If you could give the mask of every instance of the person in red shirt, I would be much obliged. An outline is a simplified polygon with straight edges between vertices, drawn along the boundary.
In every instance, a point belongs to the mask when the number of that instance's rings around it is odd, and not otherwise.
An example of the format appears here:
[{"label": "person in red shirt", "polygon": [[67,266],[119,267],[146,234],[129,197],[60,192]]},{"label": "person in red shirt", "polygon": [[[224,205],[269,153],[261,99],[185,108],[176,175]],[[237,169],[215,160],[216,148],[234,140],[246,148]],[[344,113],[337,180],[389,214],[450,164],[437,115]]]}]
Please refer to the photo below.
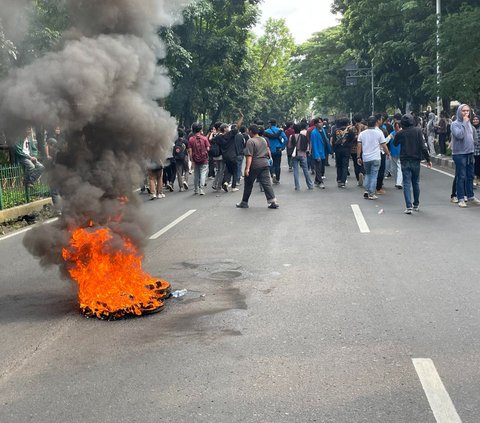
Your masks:
[{"label": "person in red shirt", "polygon": [[205,186],[205,182],[208,169],[208,161],[209,159],[208,152],[210,148],[210,144],[207,138],[202,134],[203,126],[199,123],[194,123],[192,126],[192,135],[189,139],[188,146],[188,154],[194,168],[194,194],[206,195],[202,188]]}]

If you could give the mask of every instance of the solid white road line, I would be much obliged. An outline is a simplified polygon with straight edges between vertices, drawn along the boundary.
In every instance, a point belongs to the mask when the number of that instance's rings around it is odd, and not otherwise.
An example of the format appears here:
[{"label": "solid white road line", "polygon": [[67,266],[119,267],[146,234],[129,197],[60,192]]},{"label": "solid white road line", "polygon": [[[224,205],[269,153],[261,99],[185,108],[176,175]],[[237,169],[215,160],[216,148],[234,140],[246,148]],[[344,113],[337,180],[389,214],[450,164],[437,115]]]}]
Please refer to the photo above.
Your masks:
[{"label": "solid white road line", "polygon": [[358,204],[352,204],[351,207],[358,225],[361,233],[368,233],[371,231],[370,230],[365,220],[360,208]]},{"label": "solid white road line", "polygon": [[197,211],[198,210],[191,210],[186,213],[178,218],[174,221],[150,237],[149,239],[152,240],[158,239],[158,238],[178,224]]},{"label": "solid white road line", "polygon": [[[11,234],[0,237],[0,241],[16,236],[29,231],[35,227],[35,224],[34,226],[22,229],[15,232]],[[58,220],[58,218],[52,218],[40,224],[48,224],[54,222]]]},{"label": "solid white road line", "polygon": [[461,420],[449,395],[444,386],[432,360],[423,358],[412,359],[412,360],[420,380],[437,423],[461,423]]},{"label": "solid white road line", "polygon": [[[431,168],[430,169],[430,170],[443,174],[452,178],[456,177],[455,176],[447,172],[437,169],[433,167]],[[428,167],[426,165],[422,164],[422,166],[428,169]]]}]

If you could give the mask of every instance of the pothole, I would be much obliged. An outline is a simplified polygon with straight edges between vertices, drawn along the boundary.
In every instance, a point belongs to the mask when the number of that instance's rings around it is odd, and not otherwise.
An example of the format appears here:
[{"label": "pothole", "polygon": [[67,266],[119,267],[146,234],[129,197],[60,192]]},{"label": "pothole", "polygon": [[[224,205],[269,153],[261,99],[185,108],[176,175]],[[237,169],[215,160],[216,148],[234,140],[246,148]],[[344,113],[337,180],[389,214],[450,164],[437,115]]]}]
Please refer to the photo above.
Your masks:
[{"label": "pothole", "polygon": [[237,279],[243,276],[243,273],[238,271],[230,270],[227,270],[223,271],[219,271],[211,273],[209,277],[210,279],[218,281],[225,281]]}]

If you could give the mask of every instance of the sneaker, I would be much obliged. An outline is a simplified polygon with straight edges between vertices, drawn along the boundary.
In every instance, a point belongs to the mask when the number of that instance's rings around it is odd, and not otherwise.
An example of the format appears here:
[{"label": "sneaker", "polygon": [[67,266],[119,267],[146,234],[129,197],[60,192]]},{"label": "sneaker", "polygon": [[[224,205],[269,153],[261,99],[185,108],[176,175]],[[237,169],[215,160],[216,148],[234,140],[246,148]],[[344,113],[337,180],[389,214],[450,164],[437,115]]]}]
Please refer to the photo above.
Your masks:
[{"label": "sneaker", "polygon": [[364,177],[363,173],[360,173],[359,175],[358,182],[358,186],[363,186],[364,181]]},{"label": "sneaker", "polygon": [[239,191],[239,188],[235,188],[237,187],[231,189],[232,192],[235,192]]},{"label": "sneaker", "polygon": [[278,179],[273,179],[273,184],[277,184],[276,185],[280,184],[280,181],[276,180]]},{"label": "sneaker", "polygon": [[347,186],[343,183],[339,183],[338,186],[338,188],[344,188]]},{"label": "sneaker", "polygon": [[190,189],[189,188],[188,184],[185,180],[183,183],[183,188],[186,190]]},{"label": "sneaker", "polygon": [[384,195],[385,193],[385,191],[382,187],[380,190],[376,190],[375,194],[378,195]]},{"label": "sneaker", "polygon": [[319,185],[320,190],[321,189],[325,189],[325,185],[322,181]]},{"label": "sneaker", "polygon": [[150,200],[154,200],[157,199],[157,196],[154,194],[153,193],[150,197]]},{"label": "sneaker", "polygon": [[278,209],[279,207],[279,205],[277,203],[273,202],[274,203],[270,203],[268,206],[269,209]]},{"label": "sneaker", "polygon": [[182,186],[179,190],[179,192],[184,192],[185,191],[183,187]]},{"label": "sneaker", "polygon": [[222,187],[225,192],[228,192],[228,183],[226,182],[224,183],[223,183]]},{"label": "sneaker", "polygon": [[458,206],[462,208],[466,208],[467,207],[467,203],[466,205],[465,201],[461,200],[462,201],[458,201]]},{"label": "sneaker", "polygon": [[455,196],[453,198],[452,196],[450,202],[452,203],[456,203],[455,204],[459,202],[458,198]]},{"label": "sneaker", "polygon": [[406,208],[404,212],[406,214],[412,214],[412,208]]},{"label": "sneaker", "polygon": [[248,203],[242,201],[242,202],[236,204],[236,207],[239,208],[249,208],[249,207]]},{"label": "sneaker", "polygon": [[157,195],[157,198],[165,198],[166,197],[164,193],[161,193]]},{"label": "sneaker", "polygon": [[175,191],[174,190],[173,185],[172,187],[171,183],[168,182],[166,185],[166,188],[171,192]]},{"label": "sneaker", "polygon": [[413,209],[413,211],[418,212],[419,212],[419,206],[414,206]]},{"label": "sneaker", "polygon": [[368,195],[368,199],[370,200],[374,200],[379,199],[377,198],[379,197],[374,194],[370,194],[372,195]]},{"label": "sneaker", "polygon": [[478,205],[476,206],[480,205],[480,200],[475,197],[473,197],[468,199],[468,203],[469,203],[473,205]]},{"label": "sneaker", "polygon": [[369,198],[369,196],[368,192],[365,192],[363,195],[364,198],[367,199]]},{"label": "sneaker", "polygon": [[200,189],[200,193],[199,191],[200,195],[205,195],[205,191],[204,193],[203,189]]}]

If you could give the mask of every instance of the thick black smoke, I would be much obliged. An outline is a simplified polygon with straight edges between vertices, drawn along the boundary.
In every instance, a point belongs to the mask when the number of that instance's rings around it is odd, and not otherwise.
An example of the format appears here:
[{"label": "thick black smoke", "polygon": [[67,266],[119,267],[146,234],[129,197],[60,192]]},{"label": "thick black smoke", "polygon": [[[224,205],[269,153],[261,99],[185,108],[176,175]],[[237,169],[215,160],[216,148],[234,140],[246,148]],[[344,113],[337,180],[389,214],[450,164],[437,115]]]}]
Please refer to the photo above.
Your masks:
[{"label": "thick black smoke", "polygon": [[[155,33],[159,26],[174,24],[181,9],[188,1],[152,0],[69,0],[69,8],[73,24],[60,51],[51,52],[23,69],[19,69],[0,82],[0,125],[10,133],[21,134],[27,125],[51,127],[60,126],[67,132],[67,145],[59,155],[56,167],[47,175],[50,185],[59,189],[63,199],[63,217],[54,224],[31,231],[25,238],[25,245],[32,254],[40,258],[42,264],[62,264],[61,251],[68,243],[71,228],[86,225],[90,220],[99,225],[108,226],[117,234],[126,234],[141,248],[149,226],[139,210],[138,199],[131,191],[138,184],[143,172],[142,166],[145,157],[163,160],[176,134],[176,121],[154,100],[169,95],[170,84],[165,70],[156,65],[164,50]],[[118,200],[122,197],[128,198],[128,204]]]}]

